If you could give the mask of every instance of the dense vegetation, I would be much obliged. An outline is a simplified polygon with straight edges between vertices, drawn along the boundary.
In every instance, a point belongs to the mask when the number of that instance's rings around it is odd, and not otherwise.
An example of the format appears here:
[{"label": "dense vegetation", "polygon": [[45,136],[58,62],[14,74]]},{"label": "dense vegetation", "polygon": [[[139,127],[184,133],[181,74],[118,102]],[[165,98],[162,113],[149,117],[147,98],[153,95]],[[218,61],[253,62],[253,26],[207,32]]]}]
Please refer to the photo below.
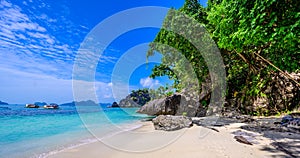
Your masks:
[{"label": "dense vegetation", "polygon": [[[280,72],[288,78],[293,85],[298,86],[299,93],[299,82],[291,79],[287,72],[298,72],[300,63],[300,0],[269,0],[265,1],[259,0],[209,0],[206,8],[200,5],[197,0],[186,0],[184,6],[177,11],[187,15],[195,20],[208,31],[209,35],[215,42],[220,51],[225,65],[227,86],[226,100],[236,99],[232,105],[246,113],[257,114],[258,109],[253,108],[253,102],[259,98],[265,98],[269,102],[265,108],[264,113],[269,114],[273,114],[283,110],[290,110],[299,105],[299,98],[295,97],[292,101],[282,108],[278,108],[278,102],[274,101],[274,96],[265,89],[274,86],[274,76]],[[148,56],[152,55],[156,52],[163,54],[162,63],[154,68],[151,77],[162,76],[166,75],[175,81],[174,86],[179,91],[188,84],[196,81],[190,81],[192,77],[189,71],[185,71],[189,65],[185,63],[189,63],[192,68],[198,83],[200,86],[209,76],[209,70],[206,62],[203,56],[205,56],[205,49],[199,50],[191,41],[169,29],[163,27],[157,35],[155,39],[150,45]],[[164,21],[174,21],[177,17],[171,10]],[[181,28],[194,28],[186,22],[187,27]],[[178,52],[183,56],[177,55],[173,52]],[[204,41],[209,39],[202,38]]]}]

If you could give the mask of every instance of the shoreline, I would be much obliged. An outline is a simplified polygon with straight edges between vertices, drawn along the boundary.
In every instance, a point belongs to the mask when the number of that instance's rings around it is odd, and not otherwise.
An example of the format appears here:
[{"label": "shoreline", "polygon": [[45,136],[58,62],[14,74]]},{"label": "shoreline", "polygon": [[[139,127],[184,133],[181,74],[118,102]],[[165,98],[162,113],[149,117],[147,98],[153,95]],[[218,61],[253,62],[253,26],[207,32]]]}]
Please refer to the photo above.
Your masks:
[{"label": "shoreline", "polygon": [[112,133],[107,133],[102,136],[104,137],[98,138],[92,134],[90,132],[87,128],[86,131],[86,132],[90,134],[89,138],[82,139],[74,141],[74,143],[63,146],[61,146],[56,149],[43,153],[42,153],[37,156],[32,156],[35,157],[42,158],[46,157],[50,157],[53,155],[55,155],[63,152],[67,150],[71,150],[74,149],[79,148],[82,146],[83,146],[95,143],[107,138],[113,137],[113,136],[123,132],[132,131],[142,127],[141,121],[135,121],[131,123],[128,123],[128,122],[121,124],[113,124],[113,126],[119,129],[123,128],[121,129],[124,129],[120,131],[116,131]]},{"label": "shoreline", "polygon": [[[140,127],[129,131],[121,132],[120,133],[104,139],[103,140],[90,143],[69,149],[51,155],[45,156],[50,158],[75,157],[87,157],[91,158],[102,157],[126,158],[145,157],[163,157],[167,158],[172,157],[232,157],[252,157],[287,157],[290,156],[270,145],[274,141],[269,138],[265,137],[261,133],[241,129],[241,126],[246,125],[243,123],[234,123],[220,127],[215,127],[219,132],[199,126],[194,126],[192,127],[170,132],[154,130],[154,127],[150,121],[144,122],[138,121],[143,125]],[[237,142],[233,137],[237,135],[241,135],[248,138],[254,145],[248,145]]]}]

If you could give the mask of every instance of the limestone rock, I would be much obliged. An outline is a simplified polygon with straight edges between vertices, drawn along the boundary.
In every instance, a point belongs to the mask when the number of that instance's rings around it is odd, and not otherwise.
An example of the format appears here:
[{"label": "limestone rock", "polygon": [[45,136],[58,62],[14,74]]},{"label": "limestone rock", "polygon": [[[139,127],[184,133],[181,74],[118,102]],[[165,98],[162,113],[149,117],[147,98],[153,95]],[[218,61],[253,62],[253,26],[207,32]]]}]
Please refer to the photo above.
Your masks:
[{"label": "limestone rock", "polygon": [[202,106],[197,99],[196,99],[192,97],[186,97],[185,95],[181,94],[174,94],[174,95],[164,98],[153,100],[149,102],[145,105],[140,108],[137,112],[139,113],[146,114],[154,116],[163,115],[184,115],[190,117],[205,115],[205,109],[200,107]]}]

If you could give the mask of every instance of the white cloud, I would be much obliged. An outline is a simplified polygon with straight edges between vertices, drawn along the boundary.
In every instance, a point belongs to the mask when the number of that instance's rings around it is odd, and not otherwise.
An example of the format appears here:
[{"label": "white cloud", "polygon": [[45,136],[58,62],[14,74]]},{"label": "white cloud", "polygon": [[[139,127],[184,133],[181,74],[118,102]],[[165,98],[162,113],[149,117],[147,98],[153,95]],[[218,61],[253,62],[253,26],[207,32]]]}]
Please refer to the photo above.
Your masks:
[{"label": "white cloud", "polygon": [[[0,6],[8,7],[11,7],[11,4],[6,1],[1,1],[0,4]],[[2,7],[0,7],[0,8],[1,8]]]},{"label": "white cloud", "polygon": [[[39,15],[27,15],[20,7],[9,2],[5,0],[1,0],[0,5],[0,61],[1,59],[0,67],[8,68],[30,72],[38,72],[44,74],[53,74],[59,77],[66,77],[70,78],[72,69],[72,65],[71,64],[75,57],[75,51],[74,46],[70,46],[69,44],[65,44],[61,42],[49,33],[49,31],[44,27],[40,25],[40,21],[36,21],[39,17]],[[47,17],[47,15],[43,13],[43,17]],[[48,26],[51,30],[51,25]]]},{"label": "white cloud", "polygon": [[[34,101],[48,99],[53,100],[50,102],[60,102],[66,100],[73,100],[72,86],[71,75],[72,77],[73,64],[75,60],[76,50],[79,45],[78,41],[74,40],[65,34],[80,36],[88,31],[88,27],[81,25],[77,25],[70,21],[64,13],[57,13],[62,18],[55,19],[44,13],[36,12],[35,4],[24,1],[28,8],[24,9],[6,0],[0,0],[0,73],[5,75],[0,80],[0,85],[1,89],[0,94],[0,100],[7,100],[13,103],[21,103],[24,101]],[[113,83],[97,82],[94,83],[87,80],[80,82],[83,87],[78,87],[83,89],[87,86],[89,86],[85,93],[80,94],[82,99],[88,99],[90,94],[96,93],[100,102],[110,102],[114,96],[112,92]],[[85,66],[95,66],[91,68],[96,68],[97,62],[104,63],[112,63],[116,62],[117,58],[103,55],[99,57],[93,53],[88,53],[84,52],[78,62]],[[99,43],[87,51],[99,52],[104,46]],[[48,7],[43,5],[44,9]],[[56,34],[60,34],[59,38]],[[93,63],[93,65],[88,64]]]},{"label": "white cloud", "polygon": [[142,78],[140,81],[140,85],[141,83],[142,87],[151,88],[153,88],[161,84],[160,83],[158,80],[155,80],[148,77],[146,78]]}]

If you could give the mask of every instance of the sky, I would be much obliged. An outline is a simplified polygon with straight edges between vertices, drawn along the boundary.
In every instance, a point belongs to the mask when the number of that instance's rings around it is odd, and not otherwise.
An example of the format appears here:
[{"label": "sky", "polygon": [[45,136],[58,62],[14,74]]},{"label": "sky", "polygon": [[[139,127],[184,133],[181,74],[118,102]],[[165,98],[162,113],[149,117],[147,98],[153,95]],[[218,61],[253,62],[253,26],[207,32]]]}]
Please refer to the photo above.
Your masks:
[{"label": "sky", "polygon": [[[148,77],[151,73],[151,67],[159,63],[160,55],[155,56],[146,64],[146,53],[148,44],[154,39],[160,28],[141,26],[114,36],[109,44],[101,41],[107,39],[119,29],[126,25],[132,25],[139,21],[134,18],[139,19],[141,23],[145,22],[150,23],[162,22],[166,12],[158,7],[171,8],[179,8],[184,4],[184,0],[161,0],[157,1],[151,0],[111,0],[107,1],[95,0],[0,0],[0,72],[2,76],[0,79],[0,100],[14,104],[19,104],[32,103],[38,101],[61,103],[70,102],[74,100],[87,100],[88,96],[96,94],[98,102],[105,103],[109,103],[119,100],[127,95],[132,89],[145,88],[154,88],[162,85],[169,81],[165,78],[151,79]],[[81,48],[84,48],[86,42],[94,36],[100,41],[95,50],[99,55],[90,60],[81,60],[86,57],[80,53]],[[87,66],[89,62],[95,63],[96,67],[90,67],[93,74],[92,80],[81,78],[76,78],[77,69],[75,65],[83,63]],[[154,8],[153,14],[142,14],[132,15],[130,11],[138,7],[142,10],[150,6],[159,10],[157,12]],[[107,21],[117,19],[118,23],[113,23],[105,29],[101,28]],[[86,74],[85,72],[80,72],[82,76]],[[73,98],[80,94],[82,97]],[[78,87],[82,92],[78,93]],[[125,18],[115,18],[122,17],[123,14]],[[206,3],[201,1],[202,4]]]}]

